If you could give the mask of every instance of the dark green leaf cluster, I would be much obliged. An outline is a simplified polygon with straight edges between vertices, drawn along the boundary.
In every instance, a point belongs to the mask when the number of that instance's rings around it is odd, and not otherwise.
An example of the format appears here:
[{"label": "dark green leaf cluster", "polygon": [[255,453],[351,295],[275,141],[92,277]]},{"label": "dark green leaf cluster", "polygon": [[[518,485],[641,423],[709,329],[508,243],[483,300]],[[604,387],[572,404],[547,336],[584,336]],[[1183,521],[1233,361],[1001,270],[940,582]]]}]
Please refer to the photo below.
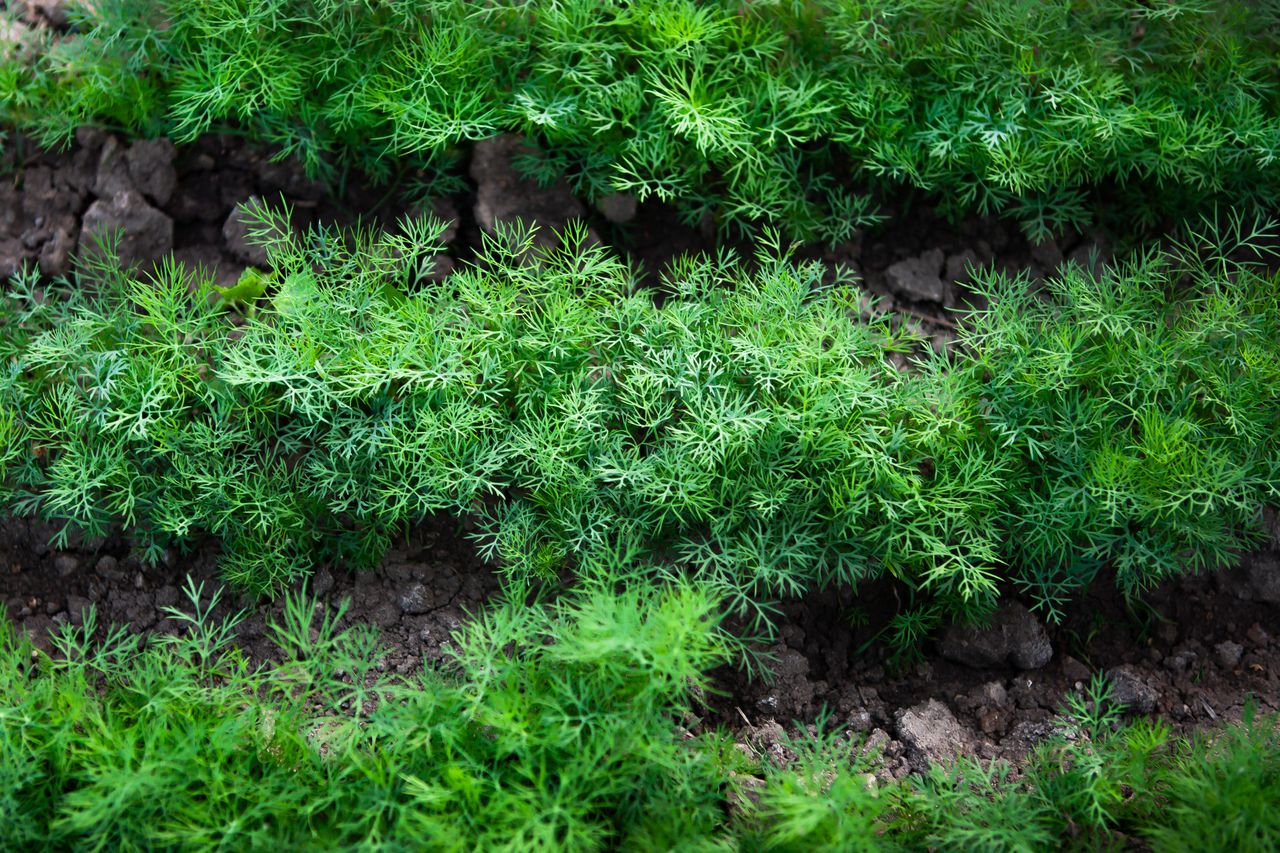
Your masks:
[{"label": "dark green leaf cluster", "polygon": [[91,609],[80,627],[63,626],[52,657],[41,654],[0,615],[0,842],[5,849],[238,850],[566,850],[827,851],[1100,849],[1138,836],[1158,851],[1274,850],[1280,839],[1274,804],[1280,793],[1280,729],[1275,718],[1254,716],[1207,737],[1176,741],[1159,722],[1116,727],[1100,683],[1070,711],[1066,735],[1043,744],[1015,780],[1008,765],[964,761],[882,787],[872,774],[876,755],[823,721],[784,740],[788,763],[756,758],[720,731],[687,732],[710,669],[734,653],[737,644],[720,629],[717,601],[698,585],[634,583],[623,591],[593,584],[554,604],[499,603],[455,637],[448,671],[393,678],[377,665],[384,650],[367,626],[338,629],[344,617],[302,594],[287,595],[281,616],[265,625],[276,649],[271,663],[251,662],[233,641],[241,613],[222,617],[218,599],[189,584],[187,609],[168,609],[177,631],[147,640],[120,630],[99,632]]},{"label": "dark green leaf cluster", "polygon": [[1228,561],[1280,490],[1280,307],[1277,277],[1203,247],[1149,252],[1096,276],[1072,267],[1035,295],[1027,281],[983,280],[993,307],[973,317],[953,357],[924,356],[904,371],[890,357],[912,343],[886,322],[858,320],[858,291],[846,282],[824,284],[825,270],[765,248],[750,267],[730,257],[684,259],[669,272],[665,299],[635,286],[628,267],[572,232],[561,249],[534,253],[532,229],[507,230],[444,283],[425,282],[440,223],[413,220],[396,233],[318,231],[273,243],[271,295],[236,323],[212,295],[208,277],[170,264],[151,275],[120,272],[108,253],[60,293],[21,278],[4,304],[0,424],[9,506],[101,533],[122,521],[154,552],[203,532],[220,538],[229,577],[262,591],[302,575],[320,558],[372,564],[404,527],[440,510],[480,518],[482,552],[522,580],[570,568],[587,577],[622,556],[689,571],[745,609],[818,585],[892,575],[954,615],[982,613],[1012,581],[1050,607],[1104,570],[1130,593],[1170,575]]},{"label": "dark green leaf cluster", "polygon": [[49,141],[66,139],[85,122],[184,140],[228,124],[300,158],[317,174],[332,174],[335,158],[387,177],[394,159],[436,164],[459,143],[515,130],[543,145],[547,157],[529,166],[547,177],[563,173],[587,197],[623,190],[680,203],[693,220],[711,211],[725,227],[767,220],[797,235],[837,241],[876,217],[867,189],[913,185],[955,208],[1013,213],[1035,237],[1091,216],[1088,192],[1102,183],[1123,187],[1135,218],[1159,219],[1212,197],[1274,204],[1280,197],[1280,16],[1270,5],[1234,0],[1090,0],[808,0],[762,3],[739,0],[387,0],[381,3],[328,0],[98,0],[85,6],[78,33],[40,46],[34,63],[17,51],[0,64],[0,117]]}]

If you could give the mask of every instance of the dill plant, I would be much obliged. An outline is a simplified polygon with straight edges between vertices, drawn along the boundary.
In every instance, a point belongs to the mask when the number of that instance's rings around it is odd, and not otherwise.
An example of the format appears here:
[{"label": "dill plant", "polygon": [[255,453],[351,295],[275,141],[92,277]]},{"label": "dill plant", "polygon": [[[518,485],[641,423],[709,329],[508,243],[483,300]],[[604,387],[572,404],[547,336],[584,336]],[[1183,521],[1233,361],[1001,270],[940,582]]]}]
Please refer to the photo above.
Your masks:
[{"label": "dill plant", "polygon": [[626,585],[590,583],[556,602],[499,601],[455,636],[449,666],[410,677],[391,676],[376,666],[383,649],[369,626],[340,627],[343,610],[327,610],[304,593],[291,593],[266,630],[275,647],[271,661],[250,661],[234,641],[241,612],[220,616],[219,594],[188,583],[184,606],[167,611],[179,630],[150,639],[98,625],[90,608],[80,626],[63,625],[45,656],[0,613],[0,772],[0,842],[8,849],[265,849],[606,850],[807,851],[1095,849],[1142,837],[1156,850],[1273,850],[1280,836],[1272,808],[1280,781],[1280,730],[1275,717],[1255,714],[1210,736],[1176,740],[1160,723],[1118,724],[1101,681],[1090,687],[1094,702],[1074,701],[1062,721],[1072,734],[1042,743],[1015,779],[1007,765],[962,759],[899,783],[875,781],[875,754],[824,719],[783,739],[790,762],[751,757],[721,731],[686,732],[696,692],[710,687],[709,670],[741,650],[722,628],[716,597],[696,583],[652,584],[632,576]]},{"label": "dill plant", "polygon": [[1230,0],[1162,0],[1158,3],[1052,0],[807,0],[785,3],[671,0],[530,0],[472,3],[455,0],[369,2],[101,0],[82,7],[78,32],[40,45],[34,62],[17,53],[0,64],[0,117],[49,143],[67,139],[84,122],[187,140],[209,129],[233,129],[299,157],[314,173],[336,181],[348,163],[387,179],[402,166],[445,165],[458,145],[508,130],[525,134],[545,151],[527,167],[544,178],[564,174],[579,192],[592,198],[619,190],[679,203],[692,221],[711,213],[724,228],[768,222],[801,237],[839,240],[878,217],[869,191],[916,187],[932,193],[947,207],[1015,214],[1033,238],[1091,218],[1093,189],[1116,188],[1131,220],[1155,222],[1212,199],[1275,205],[1280,137],[1276,53],[1280,48],[1280,20],[1270,5]]},{"label": "dill plant", "polygon": [[55,639],[56,655],[39,657],[6,619],[0,627],[0,681],[8,698],[0,713],[0,840],[7,849],[49,848],[176,849],[379,849],[412,846],[443,850],[604,849],[628,842],[649,849],[669,848],[682,839],[710,841],[721,828],[721,784],[736,754],[712,735],[685,741],[671,717],[687,710],[708,669],[727,658],[735,643],[720,629],[710,596],[689,586],[636,587],[620,594],[598,590],[558,604],[497,606],[469,624],[456,639],[450,671],[397,680],[375,668],[382,649],[367,626],[336,630],[342,612],[325,612],[303,594],[288,597],[282,619],[267,626],[278,656],[274,663],[249,661],[233,641],[240,614],[215,618],[216,598],[188,586],[186,609],[170,609],[182,630],[150,640],[117,629],[96,636],[92,610],[82,627],[66,626]]},{"label": "dill plant", "polygon": [[[636,285],[628,267],[572,230],[559,250],[535,252],[532,228],[508,228],[444,283],[426,281],[441,223],[420,218],[394,232],[317,230],[271,242],[271,292],[234,328],[205,275],[168,263],[152,274],[120,271],[108,252],[86,264],[77,281],[44,292],[31,275],[16,280],[1,313],[7,369],[0,386],[8,506],[100,534],[122,522],[153,555],[204,533],[220,539],[227,576],[260,592],[305,575],[318,559],[371,565],[405,526],[441,510],[480,521],[479,549],[518,582],[555,578],[566,567],[586,578],[622,557],[696,575],[739,610],[763,615],[771,599],[825,584],[891,577],[905,584],[930,624],[986,613],[1012,583],[1054,615],[1073,592],[1103,572],[1132,595],[1173,574],[1222,564],[1247,543],[1280,488],[1280,455],[1273,439],[1280,416],[1280,315],[1276,275],[1236,255],[1265,237],[1226,225],[1214,244],[1148,251],[1097,276],[1073,267],[1032,296],[1029,283],[989,274],[978,283],[993,307],[970,318],[953,356],[920,355],[914,368],[899,371],[890,356],[915,344],[884,321],[857,321],[857,289],[766,244],[751,266],[730,255],[684,259],[671,269],[662,301]],[[284,233],[268,210],[261,234]]]},{"label": "dill plant", "polygon": [[1023,851],[1050,849],[1091,850],[1139,837],[1155,851],[1208,850],[1266,851],[1280,840],[1280,827],[1266,809],[1280,783],[1280,721],[1273,715],[1261,716],[1253,704],[1245,708],[1242,721],[1187,738],[1174,736],[1161,720],[1122,721],[1112,701],[1110,685],[1096,675],[1083,696],[1071,695],[1059,719],[1066,732],[1039,744],[1016,775],[1007,763],[962,758],[949,767],[935,766],[909,783],[901,826],[903,840],[956,850]]}]

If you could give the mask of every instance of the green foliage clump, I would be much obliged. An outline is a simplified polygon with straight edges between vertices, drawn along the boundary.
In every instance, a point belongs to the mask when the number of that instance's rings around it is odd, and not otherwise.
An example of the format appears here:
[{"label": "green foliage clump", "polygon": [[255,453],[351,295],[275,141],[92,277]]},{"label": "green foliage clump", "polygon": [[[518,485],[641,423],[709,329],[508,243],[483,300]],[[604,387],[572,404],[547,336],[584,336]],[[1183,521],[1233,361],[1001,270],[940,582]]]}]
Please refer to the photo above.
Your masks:
[{"label": "green foliage clump", "polygon": [[1130,595],[1177,574],[1228,564],[1248,540],[1241,535],[1280,494],[1280,459],[1274,439],[1280,426],[1280,346],[1280,276],[1244,262],[1272,238],[1266,228],[1252,229],[1236,219],[1213,226],[1217,239],[1198,235],[1176,250],[1148,248],[1097,277],[1076,265],[1047,281],[1041,294],[992,274],[980,286],[991,302],[961,336],[970,351],[959,359],[961,381],[971,382],[964,395],[981,407],[988,438],[999,446],[1010,472],[1002,509],[1008,535],[1002,557],[1022,570],[1014,578],[1050,607],[1059,591],[1088,584],[1104,566]]},{"label": "green foliage clump", "polygon": [[440,223],[414,219],[398,233],[319,231],[275,240],[269,293],[235,325],[205,276],[168,263],[153,274],[122,273],[107,253],[59,292],[19,278],[1,313],[7,369],[0,386],[9,505],[100,534],[122,522],[154,553],[203,532],[221,539],[228,576],[259,591],[299,577],[319,558],[373,564],[404,527],[440,510],[481,519],[481,550],[521,580],[570,568],[585,576],[623,556],[689,570],[744,609],[821,584],[892,575],[922,595],[933,616],[982,613],[1010,580],[1050,607],[1105,569],[1130,593],[1172,574],[1226,562],[1280,493],[1280,357],[1277,277],[1202,247],[1150,252],[1096,276],[1073,267],[1032,296],[1027,281],[983,280],[992,307],[973,316],[955,353],[898,369],[890,357],[912,343],[883,321],[857,320],[858,292],[846,282],[824,283],[825,270],[765,248],[751,268],[730,257],[684,259],[670,271],[665,299],[635,286],[628,267],[571,233],[564,248],[536,254],[531,229],[508,231],[442,284],[427,282]]},{"label": "green foliage clump", "polygon": [[689,586],[636,587],[625,593],[585,592],[570,603],[497,606],[456,635],[448,675],[429,670],[413,680],[394,679],[376,667],[383,650],[367,626],[335,630],[342,612],[326,612],[305,596],[289,596],[281,621],[267,627],[278,657],[273,665],[254,664],[232,643],[237,617],[213,617],[215,603],[189,589],[194,614],[171,609],[183,630],[149,640],[117,630],[97,642],[91,613],[81,629],[68,626],[56,639],[57,656],[35,658],[30,643],[6,622],[0,627],[0,681],[7,697],[0,719],[0,845],[7,849],[303,849],[600,850],[628,841],[642,849],[663,849],[710,836],[720,822],[724,763],[738,753],[711,736],[686,741],[671,721],[733,647],[714,614],[714,599]]},{"label": "green foliage clump", "polygon": [[63,626],[51,657],[40,653],[0,615],[0,801],[0,843],[5,849],[574,850],[824,851],[1100,849],[1139,836],[1157,850],[1274,850],[1280,834],[1272,806],[1280,789],[1280,732],[1275,717],[1255,717],[1200,739],[1174,740],[1160,723],[1117,724],[1105,707],[1077,700],[1066,733],[1041,745],[1016,780],[1007,765],[963,760],[901,783],[879,784],[872,774],[875,758],[862,744],[820,723],[783,741],[791,761],[757,760],[717,730],[692,735],[680,727],[710,683],[707,672],[738,649],[722,628],[716,598],[694,584],[592,584],[553,604],[500,603],[456,634],[446,669],[395,678],[377,666],[384,649],[367,625],[338,630],[343,611],[328,611],[304,594],[289,594],[280,618],[265,627],[275,647],[271,662],[251,662],[233,640],[240,613],[220,618],[218,596],[188,585],[189,610],[169,609],[178,631],[145,639],[122,630],[99,631],[91,608],[80,627]]},{"label": "green foliage clump", "polygon": [[666,0],[395,0],[387,2],[97,0],[83,6],[77,33],[41,45],[33,62],[16,53],[0,65],[0,118],[49,142],[66,139],[85,122],[184,140],[227,124],[301,158],[314,173],[336,178],[341,161],[389,177],[394,159],[413,166],[447,163],[456,144],[510,130],[526,134],[547,151],[533,172],[565,175],[590,198],[620,190],[679,202],[694,221],[710,211],[726,227],[767,220],[798,235],[837,241],[877,216],[865,190],[908,185],[930,191],[952,206],[1013,213],[1034,237],[1090,217],[1089,191],[1103,183],[1125,188],[1126,205],[1136,217],[1154,221],[1211,197],[1274,204],[1280,196],[1280,81],[1274,57],[1280,50],[1280,17],[1269,5],[1232,0],[1162,0],[1151,5],[1120,0],[857,0],[770,2]]},{"label": "green foliage clump", "polygon": [[1017,775],[1007,763],[962,759],[948,767],[934,766],[927,775],[913,780],[902,830],[925,844],[945,849],[983,851],[1089,850],[1110,849],[1124,839],[1142,839],[1155,851],[1228,850],[1265,852],[1280,842],[1280,825],[1269,806],[1280,791],[1280,721],[1273,715],[1261,718],[1252,706],[1246,708],[1242,722],[1189,738],[1174,738],[1163,722],[1144,720],[1121,724],[1107,684],[1096,677],[1083,696],[1070,696],[1065,717],[1066,732],[1040,744]]}]

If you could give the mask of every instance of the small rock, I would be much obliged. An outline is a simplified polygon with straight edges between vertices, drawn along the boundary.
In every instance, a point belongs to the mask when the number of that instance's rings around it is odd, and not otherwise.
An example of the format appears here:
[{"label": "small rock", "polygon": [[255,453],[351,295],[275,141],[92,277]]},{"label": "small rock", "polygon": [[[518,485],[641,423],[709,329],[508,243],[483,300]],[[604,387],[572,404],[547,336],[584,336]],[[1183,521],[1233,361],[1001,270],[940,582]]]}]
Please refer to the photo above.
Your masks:
[{"label": "small rock", "polygon": [[125,153],[128,172],[134,187],[148,197],[157,205],[162,207],[168,204],[177,186],[177,173],[174,166],[175,148],[167,138],[162,137],[152,140],[141,140],[133,143]]},{"label": "small rock", "polygon": [[[29,20],[43,19],[50,26],[61,29],[69,26],[69,19],[66,9],[67,4],[66,0],[24,0]],[[17,4],[10,4],[11,8]]]},{"label": "small rock", "polygon": [[1051,272],[1062,264],[1064,257],[1062,251],[1054,239],[1050,238],[1042,242],[1030,245],[1030,253],[1033,260],[1044,270]]},{"label": "small rock", "polygon": [[982,701],[993,706],[1002,706],[1006,704],[1008,700],[1008,694],[1004,685],[998,681],[991,681],[981,686],[977,692]]},{"label": "small rock", "polygon": [[417,615],[429,612],[432,608],[429,599],[428,591],[422,583],[414,583],[405,589],[398,598],[398,604],[405,613],[412,615]]},{"label": "small rock", "polygon": [[130,175],[125,150],[115,136],[108,136],[102,146],[91,191],[100,199],[110,199],[119,193],[136,190]]},{"label": "small rock", "polygon": [[85,213],[79,243],[79,252],[93,252],[98,240],[105,239],[112,231],[121,233],[117,248],[120,264],[128,267],[143,261],[155,260],[173,248],[173,222],[168,216],[150,205],[136,192],[129,190],[115,194],[110,201],[96,200]]},{"label": "small rock", "polygon": [[370,621],[375,625],[379,627],[386,628],[393,626],[398,622],[401,616],[401,611],[395,602],[387,601],[375,608],[370,615]]},{"label": "small rock", "polygon": [[861,754],[866,757],[882,759],[889,756],[893,742],[888,733],[879,728],[873,728],[869,734],[861,749]]},{"label": "small rock", "polygon": [[45,614],[28,615],[24,620],[22,627],[26,630],[34,646],[48,654],[53,651],[50,635],[54,625],[53,620]]},{"label": "small rock", "polygon": [[1070,682],[1075,683],[1088,683],[1091,677],[1091,672],[1087,666],[1073,657],[1068,655],[1063,657],[1061,661],[1061,668],[1063,676]]},{"label": "small rock", "polygon": [[439,238],[440,242],[446,246],[450,245],[458,238],[460,214],[452,198],[443,195],[430,201],[430,212],[445,225],[444,229]]},{"label": "small rock", "polygon": [[1238,666],[1243,656],[1244,649],[1242,645],[1238,643],[1230,641],[1225,641],[1215,646],[1215,651],[1218,661],[1223,668],[1230,670]]},{"label": "small rock", "polygon": [[955,284],[968,284],[972,279],[972,272],[981,269],[982,265],[978,254],[971,249],[966,249],[959,253],[951,255],[946,258],[944,275],[947,282]]},{"label": "small rock", "polygon": [[237,626],[237,633],[241,641],[258,639],[266,636],[266,614],[260,611],[249,615]]},{"label": "small rock", "polygon": [[39,271],[48,276],[64,275],[70,268],[70,256],[78,241],[79,231],[74,217],[67,215],[58,216],[51,228],[51,232],[41,248],[38,258]]},{"label": "small rock", "polygon": [[776,659],[773,669],[774,681],[767,693],[756,701],[756,708],[763,713],[789,718],[802,716],[814,699],[815,685],[809,678],[810,665],[807,658],[795,649],[785,646],[780,646],[773,649]]},{"label": "small rock", "polygon": [[994,708],[984,708],[978,711],[977,716],[980,731],[984,734],[989,735],[993,735],[999,730],[1002,719],[1000,711]]},{"label": "small rock", "polygon": [[398,584],[407,583],[415,577],[420,566],[415,563],[412,557],[399,550],[395,550],[386,555],[378,572],[387,579]]},{"label": "small rock", "polygon": [[158,609],[176,607],[180,599],[181,595],[177,587],[172,585],[165,585],[158,590],[155,595],[155,604]]},{"label": "small rock", "polygon": [[770,719],[748,729],[746,735],[750,751],[767,759],[778,766],[784,766],[794,761],[797,756],[786,746],[787,740],[784,728],[776,721]]},{"label": "small rock", "polygon": [[85,611],[93,605],[87,598],[76,595],[68,596],[66,609],[69,615],[71,623],[75,625],[82,625]]},{"label": "small rock", "polygon": [[54,559],[54,564],[59,576],[65,578],[75,573],[79,567],[79,561],[73,556],[66,554],[60,554]]},{"label": "small rock", "polygon": [[[768,783],[760,777],[741,774],[731,771],[729,775],[732,784],[729,786],[726,807],[730,816],[737,819],[741,819],[754,813],[761,801],[761,795]],[[740,750],[749,754],[749,748],[744,744],[737,744]]]},{"label": "small rock", "polygon": [[492,233],[498,224],[520,220],[527,225],[536,223],[540,226],[535,242],[547,247],[555,242],[555,234],[571,220],[581,218],[586,211],[563,179],[546,188],[519,173],[514,164],[515,157],[521,153],[528,153],[524,142],[516,135],[504,134],[475,143],[469,172],[476,184],[474,215],[477,222],[484,231]]},{"label": "small rock", "polygon": [[315,572],[311,582],[311,590],[314,595],[318,597],[324,597],[335,587],[335,580],[331,572],[326,568],[322,567]]},{"label": "small rock", "polygon": [[886,284],[891,291],[906,298],[918,301],[943,302],[945,298],[946,288],[941,276],[944,263],[944,252],[936,247],[916,257],[903,260],[889,266],[884,272]]},{"label": "small rock", "polygon": [[1255,594],[1255,600],[1275,604],[1280,604],[1280,555],[1273,553],[1252,554],[1246,558],[1249,580]]},{"label": "small rock", "polygon": [[896,720],[898,737],[906,747],[908,757],[915,769],[923,771],[930,764],[949,760],[958,755],[971,753],[977,740],[972,732],[957,720],[947,706],[935,699],[930,700],[898,713]]},{"label": "small rock", "polygon": [[268,250],[255,239],[250,238],[250,231],[258,228],[250,214],[249,203],[261,201],[255,197],[248,202],[237,204],[233,209],[223,225],[222,233],[227,245],[227,250],[237,258],[252,266],[264,268],[269,266]]},{"label": "small rock", "polygon": [[1011,665],[1019,669],[1039,669],[1052,659],[1053,649],[1043,625],[1026,607],[1017,602],[1007,602],[996,611],[989,627],[981,628],[958,625],[951,626],[942,637],[940,651],[944,658],[972,667],[982,669]]},{"label": "small rock", "polygon": [[857,732],[868,732],[872,727],[872,717],[869,711],[865,708],[856,708],[846,717],[846,726],[851,730]]},{"label": "small rock", "polygon": [[4,57],[8,54],[20,61],[25,61],[38,40],[31,38],[31,28],[21,21],[5,17],[0,17],[0,57]]},{"label": "small rock", "polygon": [[1110,255],[1103,240],[1097,239],[1085,241],[1071,252],[1067,259],[1089,272],[1095,278],[1101,275],[1105,267],[1110,262]]},{"label": "small rock", "polygon": [[0,239],[0,278],[6,279],[20,270],[27,258],[27,253],[21,243],[14,239]]},{"label": "small rock", "polygon": [[633,219],[637,213],[638,203],[636,196],[630,193],[611,193],[596,200],[596,207],[607,220],[616,224],[623,224]]},{"label": "small rock", "polygon": [[90,126],[81,126],[75,130],[75,140],[78,148],[88,150],[100,149],[110,136],[106,130]]},{"label": "small rock", "polygon": [[456,263],[453,258],[446,254],[436,254],[433,259],[433,268],[427,276],[428,280],[438,282],[445,280],[456,268]]},{"label": "small rock", "polygon": [[1144,681],[1140,672],[1131,665],[1125,664],[1108,670],[1107,675],[1112,687],[1112,700],[1132,712],[1146,714],[1154,711],[1158,695],[1157,691]]}]

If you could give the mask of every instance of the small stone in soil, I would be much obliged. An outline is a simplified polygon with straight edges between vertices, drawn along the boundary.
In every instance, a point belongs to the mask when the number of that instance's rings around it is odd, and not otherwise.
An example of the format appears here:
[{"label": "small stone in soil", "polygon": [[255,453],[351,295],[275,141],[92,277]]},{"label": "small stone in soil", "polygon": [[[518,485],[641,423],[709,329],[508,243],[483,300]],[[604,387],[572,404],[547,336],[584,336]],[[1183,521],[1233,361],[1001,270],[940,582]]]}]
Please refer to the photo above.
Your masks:
[{"label": "small stone in soil", "polygon": [[1022,670],[1037,669],[1047,664],[1052,658],[1053,649],[1043,625],[1026,607],[1017,602],[1009,602],[996,611],[989,626],[982,628],[957,625],[948,629],[942,638],[940,650],[943,657],[968,666],[981,669],[1011,665]]},{"label": "small stone in soil", "polygon": [[884,272],[887,287],[896,294],[912,300],[942,303],[945,298],[945,284],[941,277],[945,257],[942,250],[936,248],[926,252],[919,256],[903,260],[891,265]]},{"label": "small stone in soil", "polygon": [[267,267],[269,262],[266,249],[255,239],[250,237],[250,233],[258,227],[256,220],[251,216],[249,204],[261,201],[255,197],[234,207],[224,223],[222,231],[228,250],[237,258],[255,267]]},{"label": "small stone in soil", "polygon": [[1215,646],[1215,650],[1219,663],[1226,669],[1230,670],[1238,666],[1242,658],[1244,649],[1242,645],[1238,643],[1230,641],[1225,641]]},{"label": "small stone in soil", "polygon": [[110,201],[100,199],[92,204],[84,215],[79,247],[81,253],[96,251],[96,242],[113,232],[122,232],[117,247],[120,264],[127,267],[146,260],[153,260],[170,251],[173,246],[173,222],[168,216],[146,203],[142,196],[130,189],[111,196]]},{"label": "small stone in soil", "polygon": [[930,700],[898,713],[896,721],[899,738],[907,748],[907,755],[915,769],[923,771],[929,764],[944,761],[959,755],[971,753],[976,743],[975,735],[956,719],[948,707],[935,699]]},{"label": "small stone in soil", "polygon": [[951,283],[967,284],[971,279],[971,270],[976,271],[982,267],[978,254],[971,249],[966,249],[962,252],[947,257],[945,264],[945,279]]},{"label": "small stone in soil", "polygon": [[979,689],[979,695],[983,701],[995,706],[1001,706],[1007,703],[1008,699],[1008,694],[1004,685],[998,681],[992,681],[982,685]]},{"label": "small stone in soil", "polygon": [[1133,712],[1145,714],[1154,711],[1158,695],[1157,691],[1144,681],[1141,674],[1135,667],[1126,664],[1110,669],[1107,674],[1112,686],[1112,699],[1118,704]]},{"label": "small stone in soil", "polygon": [[583,217],[585,210],[563,179],[548,187],[526,177],[514,164],[519,155],[533,153],[517,135],[505,134],[477,142],[473,148],[470,173],[476,184],[475,202],[473,211],[476,221],[483,230],[492,233],[498,224],[519,219],[526,225],[536,223],[540,226],[535,239],[539,245],[547,246],[555,243],[555,233],[572,219]]},{"label": "small stone in soil", "polygon": [[69,614],[71,623],[79,626],[83,621],[83,614],[86,609],[91,606],[91,602],[86,598],[76,595],[69,595],[67,601],[66,609]]},{"label": "small stone in soil", "polygon": [[872,726],[872,718],[870,712],[865,708],[856,708],[848,716],[846,720],[846,724],[849,729],[856,732],[862,732],[869,731]]},{"label": "small stone in soil", "polygon": [[180,597],[177,587],[170,585],[164,585],[155,595],[155,603],[157,608],[162,608],[173,607],[177,605]]},{"label": "small stone in soil", "polygon": [[1056,241],[1051,238],[1043,242],[1032,244],[1030,248],[1031,257],[1040,267],[1049,272],[1054,271],[1063,261],[1063,254]]},{"label": "small stone in soil", "polygon": [[420,583],[414,583],[405,589],[398,598],[398,604],[405,613],[415,615],[426,613],[432,609],[430,604],[428,592],[425,586]]},{"label": "small stone in soil", "polygon": [[311,582],[311,592],[318,597],[324,597],[334,588],[335,580],[331,572],[326,568],[320,568],[315,573]]},{"label": "small stone in soil", "polygon": [[1272,553],[1253,554],[1246,559],[1249,579],[1255,593],[1255,600],[1263,602],[1280,604],[1280,555]]},{"label": "small stone in soil", "polygon": [[108,136],[105,141],[99,156],[92,187],[93,194],[101,199],[109,199],[119,193],[136,190],[129,172],[125,150],[115,136]]},{"label": "small stone in soil", "polygon": [[1089,668],[1075,658],[1070,656],[1064,656],[1061,661],[1061,670],[1063,675],[1069,682],[1076,683],[1086,683],[1090,680],[1091,674]]},{"label": "small stone in soil", "polygon": [[161,208],[168,204],[177,186],[177,173],[174,167],[175,147],[166,137],[152,140],[140,140],[133,143],[125,153],[128,172],[134,186]]},{"label": "small stone in soil", "polygon": [[630,193],[612,193],[599,198],[596,202],[596,207],[607,220],[616,224],[626,223],[635,217],[638,206],[636,197]]},{"label": "small stone in soil", "polygon": [[[31,18],[38,16],[42,18],[55,28],[62,28],[68,26],[69,20],[66,8],[69,4],[64,0],[25,0],[28,14]],[[11,7],[18,5],[10,3]]]},{"label": "small stone in soil", "polygon": [[393,602],[388,601],[380,605],[373,610],[370,615],[370,621],[379,627],[385,628],[393,626],[399,621],[401,614],[400,608]]}]

